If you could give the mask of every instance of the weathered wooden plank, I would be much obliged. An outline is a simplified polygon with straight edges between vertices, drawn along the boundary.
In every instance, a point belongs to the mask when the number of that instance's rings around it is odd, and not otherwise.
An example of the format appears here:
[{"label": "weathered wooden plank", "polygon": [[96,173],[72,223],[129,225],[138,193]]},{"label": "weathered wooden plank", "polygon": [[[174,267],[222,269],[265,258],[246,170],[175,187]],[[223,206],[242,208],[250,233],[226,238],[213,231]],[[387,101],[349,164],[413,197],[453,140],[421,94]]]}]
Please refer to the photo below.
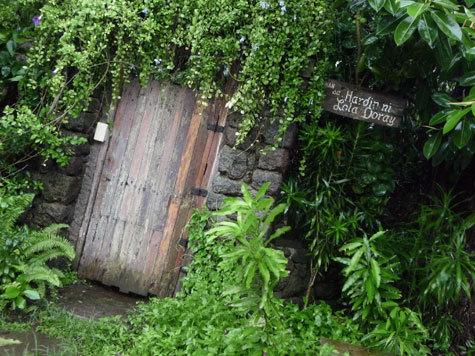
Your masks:
[{"label": "weathered wooden plank", "polygon": [[341,82],[330,78],[325,84],[326,88],[326,97],[322,107],[326,110],[341,116],[349,117],[353,119],[370,122],[380,125],[392,127],[399,127],[404,112],[405,104],[404,100],[393,96],[369,91],[350,84]]},{"label": "weathered wooden plank", "polygon": [[[187,178],[193,156],[197,135],[201,125],[203,108],[200,106],[195,106],[195,109],[191,118],[191,122],[186,140],[186,146],[181,158],[180,168],[179,169],[174,188],[174,196],[183,197],[185,193]],[[159,248],[159,254],[156,259],[152,271],[152,275],[156,276],[163,275],[166,270],[169,247],[172,243],[172,239],[174,235],[175,223],[177,219],[180,206],[180,199],[173,198],[166,224],[164,235]],[[160,295],[161,282],[152,289],[151,288],[152,293]]]},{"label": "weathered wooden plank", "polygon": [[[120,153],[123,146],[116,142],[119,140],[110,140],[107,153],[104,162],[104,167],[101,173],[101,178],[99,179],[97,193],[92,210],[92,217],[97,216],[98,220],[102,214],[98,211],[104,202],[108,200],[107,191],[108,187],[110,187],[107,183],[113,178],[112,174],[119,163],[116,159],[110,156],[110,152],[114,153],[118,152]],[[131,116],[135,110],[136,99],[140,89],[140,84],[136,81],[125,88],[123,95],[124,100],[120,102],[114,118],[114,124],[120,133],[123,129],[128,130],[131,123],[127,118]],[[80,260],[79,272],[83,277],[94,278],[93,275],[89,276],[86,274],[92,270],[88,267],[94,259],[99,249],[94,242],[93,236],[97,233],[89,226]]]},{"label": "weathered wooden plank", "polygon": [[[110,182],[109,195],[106,197],[110,200],[101,207],[101,213],[112,216],[101,244],[98,248],[99,252],[99,259],[108,267],[102,270],[103,274],[97,276],[98,280],[104,279],[113,280],[113,273],[118,272],[115,264],[122,246],[122,239],[121,237],[124,232],[125,224],[117,224],[121,220],[119,215],[122,206],[128,203],[124,201],[126,198],[125,190],[129,185],[129,169],[132,163],[134,153],[137,145],[134,139],[139,129],[143,116],[147,95],[150,89],[141,87],[134,112],[129,118],[131,125],[127,132],[114,132],[113,140],[121,139],[126,142],[125,150],[120,163],[113,174],[115,179]],[[107,277],[103,276],[107,273]]]},{"label": "weathered wooden plank", "polygon": [[[135,195],[128,213],[134,221],[137,230],[124,235],[123,241],[124,247],[121,252],[120,260],[123,261],[126,268],[123,269],[119,278],[121,291],[136,290],[136,286],[141,284],[140,280],[144,278],[139,272],[141,267],[141,261],[137,258],[141,249],[148,250],[148,246],[144,245],[144,241],[148,241],[153,231],[149,228],[154,217],[148,214],[149,207],[154,204],[157,196],[152,193],[152,184],[154,177],[149,175],[154,171],[153,167],[155,148],[162,145],[167,131],[160,127],[162,123],[169,121],[165,118],[156,117],[157,112],[164,112],[160,109],[163,107],[162,100],[167,91],[155,81],[153,91],[150,95],[153,101],[154,110],[147,113],[145,124],[142,122],[141,132],[138,137],[137,141],[142,144],[143,150],[140,156],[136,158],[136,162],[141,163],[131,167],[132,170],[136,169],[136,172],[130,172],[137,175],[138,192]],[[146,294],[147,290],[140,290],[140,294]]]},{"label": "weathered wooden plank", "polygon": [[[173,95],[181,100],[174,100],[177,105],[172,107],[168,113],[163,113],[165,116],[173,113],[173,125],[167,129],[166,141],[163,152],[160,152],[159,163],[155,166],[157,178],[153,189],[160,192],[158,204],[154,204],[150,213],[154,218],[151,225],[153,231],[149,240],[145,241],[141,248],[138,259],[141,264],[137,267],[142,269],[144,277],[141,283],[141,288],[148,290],[151,283],[160,277],[153,273],[153,266],[157,257],[160,253],[160,247],[164,236],[169,234],[168,216],[174,213],[172,199],[179,200],[182,196],[173,195],[173,186],[178,174],[186,138],[189,129],[191,113],[190,107],[194,101],[194,97],[191,91],[182,88]],[[159,119],[166,121],[164,116]],[[179,90],[174,85],[173,90]],[[167,258],[163,254],[161,258]],[[169,95],[173,93],[166,93]]]},{"label": "weathered wooden plank", "polygon": [[[132,119],[136,114],[136,109],[141,98],[143,98],[142,91],[138,82],[134,82],[127,85],[126,90],[131,94],[122,98],[121,104],[126,107],[121,116],[116,116],[113,133],[110,142],[107,160],[109,164],[104,174],[104,178],[100,188],[105,191],[102,202],[96,206],[97,215],[111,217],[108,221],[107,227],[101,231],[97,241],[90,245],[94,247],[93,258],[98,261],[101,261],[101,265],[104,266],[110,265],[105,258],[109,252],[112,238],[117,220],[113,209],[119,205],[117,201],[121,196],[118,192],[121,188],[124,178],[120,175],[121,169],[125,163],[124,159],[130,144],[127,139],[132,129]],[[107,269],[105,268],[97,268],[91,274],[90,278],[100,280]]]}]

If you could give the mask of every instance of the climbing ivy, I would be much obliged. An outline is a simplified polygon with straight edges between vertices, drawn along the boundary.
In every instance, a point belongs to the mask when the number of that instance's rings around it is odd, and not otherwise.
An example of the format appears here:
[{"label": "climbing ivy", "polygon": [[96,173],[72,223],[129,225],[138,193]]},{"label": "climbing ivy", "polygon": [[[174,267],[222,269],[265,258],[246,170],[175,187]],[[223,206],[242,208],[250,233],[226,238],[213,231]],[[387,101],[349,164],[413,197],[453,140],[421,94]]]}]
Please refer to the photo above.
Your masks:
[{"label": "climbing ivy", "polygon": [[[121,85],[130,79],[130,74],[138,76],[144,86],[150,78],[167,79],[196,88],[204,99],[221,94],[224,81],[231,76],[239,85],[227,104],[243,114],[242,135],[261,122],[265,113],[274,120],[280,120],[282,134],[290,122],[301,121],[308,115],[319,115],[317,104],[322,101],[323,84],[326,65],[327,32],[330,25],[330,16],[323,0],[259,1],[242,0],[233,2],[204,0],[184,0],[170,1],[160,0],[60,1],[50,0],[41,10],[35,36],[34,47],[29,56],[28,74],[26,81],[26,92],[30,100],[42,96],[39,115],[58,116],[64,120],[70,115],[78,115],[87,103],[92,92],[110,75],[115,99],[119,97]],[[310,59],[317,59],[317,63],[306,86],[300,73],[309,67]],[[40,68],[45,75],[38,79],[34,74]]]}]

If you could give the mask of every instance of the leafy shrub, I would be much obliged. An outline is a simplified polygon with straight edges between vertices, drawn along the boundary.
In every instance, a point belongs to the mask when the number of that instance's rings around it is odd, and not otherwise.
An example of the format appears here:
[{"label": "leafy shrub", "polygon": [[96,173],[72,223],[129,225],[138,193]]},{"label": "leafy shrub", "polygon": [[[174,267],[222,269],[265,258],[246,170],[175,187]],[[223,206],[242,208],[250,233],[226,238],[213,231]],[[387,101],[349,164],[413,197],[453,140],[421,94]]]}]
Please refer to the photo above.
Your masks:
[{"label": "leafy shrub", "polygon": [[0,275],[1,279],[0,288],[0,311],[10,304],[12,309],[26,309],[26,299],[37,300],[44,297],[47,286],[60,287],[63,274],[59,269],[48,267],[47,262],[59,257],[65,257],[71,261],[74,257],[74,249],[68,241],[56,234],[67,225],[52,225],[41,230],[36,230],[26,227],[15,227],[14,223],[24,210],[33,201],[33,194],[18,196],[0,196],[0,258]]}]

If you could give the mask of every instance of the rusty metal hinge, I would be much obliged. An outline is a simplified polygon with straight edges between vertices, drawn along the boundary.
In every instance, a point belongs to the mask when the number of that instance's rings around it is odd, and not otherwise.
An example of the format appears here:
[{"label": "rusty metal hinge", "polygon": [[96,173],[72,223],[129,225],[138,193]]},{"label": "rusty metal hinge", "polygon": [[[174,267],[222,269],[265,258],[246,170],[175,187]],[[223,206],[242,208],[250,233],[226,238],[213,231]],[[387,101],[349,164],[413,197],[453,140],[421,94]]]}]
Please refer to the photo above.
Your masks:
[{"label": "rusty metal hinge", "polygon": [[193,187],[191,190],[191,194],[193,195],[205,197],[207,196],[208,192],[206,189],[197,188]]},{"label": "rusty metal hinge", "polygon": [[217,124],[208,124],[207,129],[215,132],[223,132],[224,130],[224,126],[221,126]]},{"label": "rusty metal hinge", "polygon": [[185,248],[186,249],[188,245],[189,240],[187,238],[183,238],[179,240],[179,245]]}]

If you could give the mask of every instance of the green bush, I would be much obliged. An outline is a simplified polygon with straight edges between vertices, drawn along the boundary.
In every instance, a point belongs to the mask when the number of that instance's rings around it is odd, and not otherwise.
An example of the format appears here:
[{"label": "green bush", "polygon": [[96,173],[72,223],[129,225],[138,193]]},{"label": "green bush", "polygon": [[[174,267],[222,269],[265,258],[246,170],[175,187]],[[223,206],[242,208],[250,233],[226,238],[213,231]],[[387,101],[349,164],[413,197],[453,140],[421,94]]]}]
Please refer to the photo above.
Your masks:
[{"label": "green bush", "polygon": [[32,194],[16,196],[10,196],[2,194],[0,200],[0,310],[10,305],[12,309],[26,309],[26,299],[35,300],[44,298],[47,286],[60,287],[63,274],[59,269],[49,267],[46,263],[62,256],[72,261],[75,255],[73,246],[64,238],[57,235],[59,231],[68,225],[52,225],[41,230],[36,230],[26,226],[18,227],[14,225],[16,220],[31,203],[34,197]]}]

